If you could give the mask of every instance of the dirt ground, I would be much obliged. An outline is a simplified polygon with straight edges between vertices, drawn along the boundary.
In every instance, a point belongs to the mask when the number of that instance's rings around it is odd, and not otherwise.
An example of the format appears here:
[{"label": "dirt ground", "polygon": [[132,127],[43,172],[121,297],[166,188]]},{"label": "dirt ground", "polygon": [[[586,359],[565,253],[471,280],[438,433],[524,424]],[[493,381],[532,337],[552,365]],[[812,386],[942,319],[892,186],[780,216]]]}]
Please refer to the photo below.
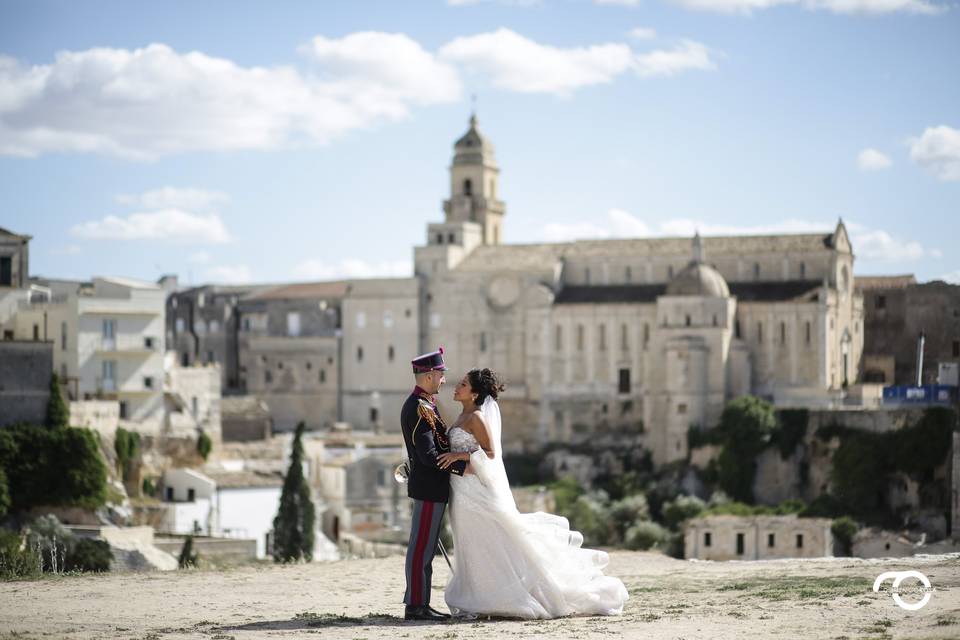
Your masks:
[{"label": "dirt ground", "polygon": [[[18,638],[251,640],[257,638],[499,638],[604,638],[614,636],[649,639],[778,638],[960,638],[960,554],[893,559],[831,559],[742,562],[705,562],[676,560],[654,553],[613,552],[607,573],[623,579],[631,596],[622,617],[571,618],[546,621],[473,620],[438,624],[407,623],[402,620],[403,557],[293,566],[262,565],[235,569],[55,577],[42,580],[0,583],[0,640]],[[916,612],[907,611],[894,604],[888,581],[879,594],[872,591],[873,580],[884,571],[921,570],[935,589],[928,605]],[[444,609],[442,588],[449,574],[441,557],[435,560],[433,605]],[[913,581],[902,584],[901,592],[919,584]],[[908,603],[920,600],[916,594],[903,596]]]}]

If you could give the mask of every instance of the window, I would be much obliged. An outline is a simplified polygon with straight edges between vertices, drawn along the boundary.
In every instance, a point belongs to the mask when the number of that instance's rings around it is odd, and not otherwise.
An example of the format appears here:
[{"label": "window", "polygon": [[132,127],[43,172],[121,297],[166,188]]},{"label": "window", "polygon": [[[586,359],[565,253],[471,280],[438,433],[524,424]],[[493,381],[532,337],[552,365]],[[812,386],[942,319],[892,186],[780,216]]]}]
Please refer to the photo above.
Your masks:
[{"label": "window", "polygon": [[691,317],[689,314],[685,315],[685,326],[689,327],[690,326],[691,326],[692,321]]},{"label": "window", "polygon": [[383,326],[388,329],[392,327],[394,323],[394,319],[393,314],[391,310],[385,310],[383,316]]},{"label": "window", "polygon": [[66,381],[68,378],[68,369],[66,363],[61,363],[61,367],[60,376],[61,381]]},{"label": "window", "polygon": [[768,548],[773,548],[775,545],[775,534],[771,533],[769,533],[767,537],[767,540]]},{"label": "window", "polygon": [[677,406],[677,414],[680,415],[685,415],[687,412],[687,405],[684,403],[679,403]]},{"label": "window", "polygon": [[556,325],[555,330],[555,349],[559,351],[562,349],[562,325]]},{"label": "window", "polygon": [[604,324],[600,324],[598,328],[599,334],[599,350],[606,350],[606,333]]},{"label": "window", "polygon": [[621,327],[621,350],[629,350],[628,333],[628,327],[625,322]]},{"label": "window", "polygon": [[786,327],[785,322],[781,322],[780,325],[780,330],[781,344],[784,345],[786,344]]},{"label": "window", "polygon": [[205,307],[205,294],[201,293],[198,295],[197,302],[197,306],[201,308]]},{"label": "window", "polygon": [[378,409],[375,407],[371,407],[370,410],[370,422],[375,424],[378,420]]},{"label": "window", "polygon": [[436,243],[439,244],[443,244],[443,234],[441,233],[437,233],[436,236]]},{"label": "window", "polygon": [[800,270],[800,279],[805,279],[806,277],[806,270],[805,263],[801,262],[799,272]]},{"label": "window", "polygon": [[631,388],[630,373],[630,369],[624,368],[619,370],[618,392],[622,394],[630,393]]},{"label": "window", "polygon": [[632,279],[632,274],[630,265],[625,268],[625,282],[630,283]]},{"label": "window", "polygon": [[713,314],[712,319],[712,324],[714,327],[718,326],[718,319],[716,314]]},{"label": "window", "polygon": [[61,350],[67,350],[67,323],[62,321],[61,326]]},{"label": "window", "polygon": [[144,348],[147,350],[153,350],[154,348],[154,342],[155,342],[153,337],[144,337]]},{"label": "window", "polygon": [[106,390],[113,390],[115,375],[115,361],[106,360],[102,362],[102,373],[103,385]]},{"label": "window", "polygon": [[735,331],[734,333],[736,338],[741,338],[741,327],[739,319],[735,319],[735,323],[734,327]]},{"label": "window", "polygon": [[114,339],[116,330],[116,321],[113,319],[104,319],[102,325],[102,337],[105,339]]},{"label": "window", "polygon": [[174,499],[174,489],[171,487],[166,487],[165,490],[165,500],[168,501],[173,501]]},{"label": "window", "polygon": [[187,352],[183,352],[180,359],[181,361],[181,367],[185,367],[189,366],[189,355]]},{"label": "window", "polygon": [[366,319],[365,312],[360,311],[356,315],[356,322],[357,328],[364,328],[366,323]]},{"label": "window", "polygon": [[805,342],[809,345],[811,341],[811,324],[808,320],[805,324]]},{"label": "window", "polygon": [[357,361],[360,362],[363,360],[363,350],[362,346],[358,346],[357,349]]},{"label": "window", "polygon": [[[195,489],[193,488],[188,488],[187,494],[187,499],[190,503],[195,501]],[[195,524],[196,526],[196,522],[195,520]]]},{"label": "window", "polygon": [[119,401],[119,419],[128,419],[128,401]]},{"label": "window", "polygon": [[216,362],[215,354],[213,350],[208,350],[207,353],[207,363],[212,364]]},{"label": "window", "polygon": [[711,534],[711,532],[704,532],[704,546],[706,547],[710,547],[712,543]]},{"label": "window", "polygon": [[800,549],[803,548],[803,534],[797,534],[796,537],[796,548]]},{"label": "window", "polygon": [[[251,330],[251,323],[249,317],[244,317],[242,323],[242,327],[243,331],[247,332]],[[178,319],[178,323],[180,323],[180,319]]]},{"label": "window", "polygon": [[760,276],[761,270],[759,263],[754,263],[753,268],[753,275],[755,280],[759,280]]},{"label": "window", "polygon": [[8,256],[0,257],[0,286],[4,286],[8,287],[12,286],[12,257]]},{"label": "window", "polygon": [[301,329],[300,320],[300,315],[297,311],[288,313],[286,318],[287,324],[287,335],[290,337],[299,337]]},{"label": "window", "polygon": [[393,362],[395,353],[394,348],[391,344],[388,348],[388,361]]},{"label": "window", "polygon": [[577,350],[582,351],[584,347],[584,329],[583,325],[577,325]]},{"label": "window", "polygon": [[448,243],[450,244],[454,244],[455,242],[455,234],[453,233],[449,233],[448,236]]},{"label": "window", "polygon": [[886,299],[885,295],[877,295],[875,302],[875,306],[878,310],[886,308]]},{"label": "window", "polygon": [[645,323],[643,329],[643,346],[647,348],[650,338],[650,329],[649,324]]},{"label": "window", "polygon": [[737,533],[736,544],[736,551],[737,555],[744,555],[745,539],[745,535],[742,533]]},{"label": "window", "polygon": [[318,376],[319,380],[319,383],[324,384],[326,380],[325,371],[324,369],[320,369],[319,372]]},{"label": "window", "polygon": [[441,325],[441,315],[435,312],[430,314],[430,322],[431,328],[439,328]]},{"label": "window", "polygon": [[585,269],[585,284],[590,284],[591,279],[590,268],[588,267],[586,268]]},{"label": "window", "polygon": [[153,377],[149,376],[145,376],[143,379],[143,385],[145,389],[154,389],[154,381]]},{"label": "window", "polygon": [[464,195],[468,196],[472,196],[472,181],[469,179],[465,179],[463,183],[463,191]]},{"label": "window", "polygon": [[308,371],[312,369],[312,364],[309,360],[305,363],[305,367]]},{"label": "window", "polygon": [[762,343],[763,341],[763,328],[762,323],[758,322],[757,327],[757,339],[758,343]]},{"label": "window", "polygon": [[481,332],[479,338],[479,352],[485,352],[487,348],[487,343],[486,336],[485,332]]},{"label": "window", "polygon": [[39,325],[34,323],[33,328],[33,340],[38,342],[39,338]]},{"label": "window", "polygon": [[264,371],[264,380],[265,384],[271,384],[272,382],[272,372],[268,369]]},{"label": "window", "polygon": [[672,279],[674,275],[674,269],[672,265],[671,265],[669,266],[668,267],[668,279]]}]

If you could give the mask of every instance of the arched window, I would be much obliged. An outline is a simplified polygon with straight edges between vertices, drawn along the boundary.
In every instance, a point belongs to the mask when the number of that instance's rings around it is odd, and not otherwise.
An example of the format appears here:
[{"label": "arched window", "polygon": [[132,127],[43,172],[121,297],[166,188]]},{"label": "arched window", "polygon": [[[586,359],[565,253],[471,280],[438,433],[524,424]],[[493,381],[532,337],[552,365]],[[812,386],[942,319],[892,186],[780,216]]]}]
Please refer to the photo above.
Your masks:
[{"label": "arched window", "polygon": [[558,324],[555,330],[555,349],[559,351],[562,349],[562,326]]},{"label": "arched window", "polygon": [[759,263],[754,263],[753,267],[753,271],[754,279],[757,280],[760,278],[760,267]]},{"label": "arched window", "polygon": [[786,327],[785,322],[781,322],[780,325],[781,340],[781,344],[785,345],[786,343]]},{"label": "arched window", "polygon": [[463,187],[463,191],[464,195],[468,196],[472,196],[472,182],[469,178],[464,180]]},{"label": "arched window", "polygon": [[625,322],[621,327],[621,350],[629,350],[628,335],[628,327]]},{"label": "arched window", "polygon": [[598,328],[599,330],[599,350],[606,350],[606,333],[604,324],[600,324]]},{"label": "arched window", "polygon": [[394,348],[391,344],[388,348],[388,360],[392,362],[394,358],[395,353]]},{"label": "arched window", "polygon": [[800,273],[800,279],[805,279],[806,277],[806,268],[805,263],[801,262],[799,271]]},{"label": "arched window", "polygon": [[811,324],[808,320],[805,325],[805,338],[806,344],[810,344],[811,340]]},{"label": "arched window", "polygon": [[762,343],[763,341],[763,327],[762,322],[758,322],[757,327],[757,339],[758,343]]},{"label": "arched window", "polygon": [[648,345],[650,337],[650,328],[648,323],[645,323],[643,327],[643,346],[645,347]]},{"label": "arched window", "polygon": [[583,325],[577,325],[577,350],[582,351],[584,347],[584,329]]},{"label": "arched window", "polygon": [[443,234],[441,233],[437,233],[436,236],[436,240],[437,244],[443,244]]}]

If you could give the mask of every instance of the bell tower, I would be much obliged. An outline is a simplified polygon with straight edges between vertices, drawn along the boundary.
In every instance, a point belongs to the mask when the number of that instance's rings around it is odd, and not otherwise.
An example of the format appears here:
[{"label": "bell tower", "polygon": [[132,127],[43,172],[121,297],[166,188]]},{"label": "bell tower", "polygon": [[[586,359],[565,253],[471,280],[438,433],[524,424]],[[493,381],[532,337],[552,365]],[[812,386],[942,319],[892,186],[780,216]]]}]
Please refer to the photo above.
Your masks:
[{"label": "bell tower", "polygon": [[492,143],[479,132],[476,115],[471,114],[469,130],[455,143],[453,160],[450,169],[451,185],[449,198],[444,201],[445,223],[472,222],[479,224],[482,234],[481,242],[485,245],[500,245],[503,240],[502,227],[506,204],[497,198],[499,174]]}]

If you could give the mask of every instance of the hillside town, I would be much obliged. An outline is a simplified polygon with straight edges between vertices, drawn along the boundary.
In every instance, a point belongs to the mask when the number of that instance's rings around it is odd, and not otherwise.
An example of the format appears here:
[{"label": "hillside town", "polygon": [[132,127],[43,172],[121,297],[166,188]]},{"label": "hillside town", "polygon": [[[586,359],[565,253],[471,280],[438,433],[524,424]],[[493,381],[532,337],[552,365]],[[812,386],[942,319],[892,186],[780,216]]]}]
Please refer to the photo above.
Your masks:
[{"label": "hillside town", "polygon": [[[594,545],[659,550],[678,558],[716,560],[857,556],[866,558],[960,551],[960,433],[956,424],[960,365],[960,286],[903,275],[857,277],[854,247],[843,222],[813,234],[616,239],[533,245],[507,244],[507,205],[498,196],[499,169],[493,146],[473,115],[466,132],[455,142],[442,218],[427,226],[423,244],[413,248],[413,277],[263,284],[182,286],[175,274],[151,283],[114,275],[75,281],[35,275],[30,270],[30,242],[42,229],[0,229],[0,426],[51,428],[51,415],[63,415],[67,429],[88,430],[106,470],[106,489],[87,495],[23,495],[24,474],[57,474],[67,470],[12,463],[29,452],[5,448],[6,527],[104,541],[112,552],[111,570],[176,569],[193,553],[212,567],[277,558],[277,520],[285,478],[298,467],[315,509],[312,561],[402,554],[410,530],[410,504],[393,471],[405,457],[398,412],[413,385],[410,361],[444,344],[452,380],[474,365],[491,366],[509,382],[501,401],[508,472],[521,511],[558,511]],[[438,406],[453,420],[452,400],[441,394]],[[52,454],[32,462],[57,466]]]}]

